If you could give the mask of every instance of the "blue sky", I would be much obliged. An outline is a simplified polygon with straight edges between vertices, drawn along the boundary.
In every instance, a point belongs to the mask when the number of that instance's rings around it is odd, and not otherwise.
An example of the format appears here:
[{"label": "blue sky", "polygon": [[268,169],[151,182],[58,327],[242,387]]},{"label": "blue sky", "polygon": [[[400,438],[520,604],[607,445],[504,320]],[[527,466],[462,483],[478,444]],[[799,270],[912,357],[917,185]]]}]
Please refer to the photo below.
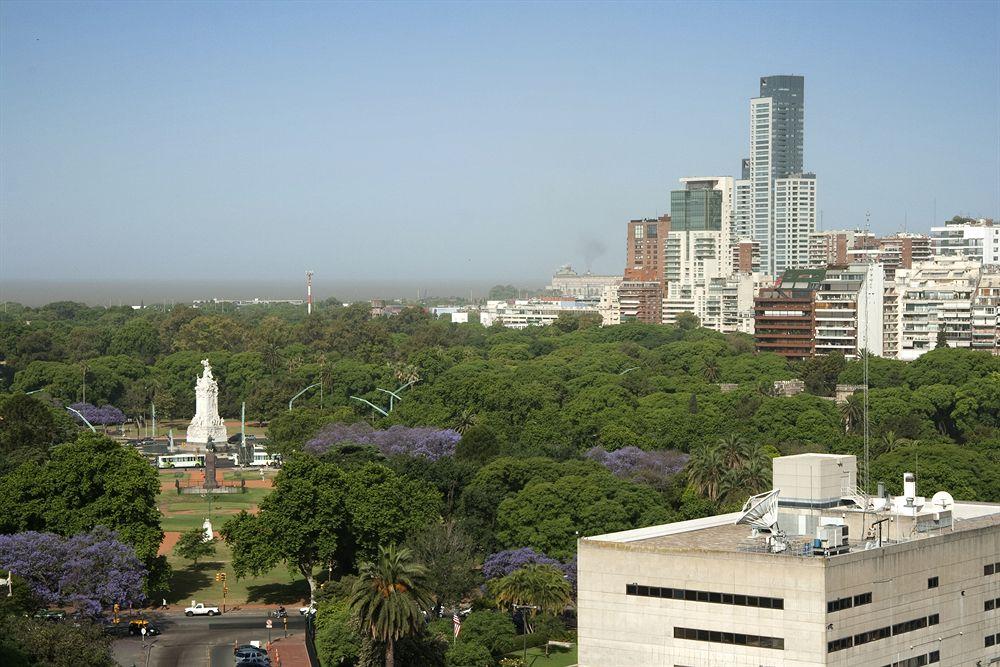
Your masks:
[{"label": "blue sky", "polygon": [[307,268],[325,280],[508,281],[538,285],[562,262],[609,273],[622,270],[626,220],[668,211],[669,191],[685,175],[736,175],[747,148],[748,99],[756,95],[760,75],[792,73],[806,76],[806,168],[817,173],[825,228],[862,226],[869,210],[875,231],[920,230],[956,213],[1000,218],[1000,3],[460,3],[2,3],[0,17],[0,281],[238,278],[236,267],[255,279],[298,279]]}]

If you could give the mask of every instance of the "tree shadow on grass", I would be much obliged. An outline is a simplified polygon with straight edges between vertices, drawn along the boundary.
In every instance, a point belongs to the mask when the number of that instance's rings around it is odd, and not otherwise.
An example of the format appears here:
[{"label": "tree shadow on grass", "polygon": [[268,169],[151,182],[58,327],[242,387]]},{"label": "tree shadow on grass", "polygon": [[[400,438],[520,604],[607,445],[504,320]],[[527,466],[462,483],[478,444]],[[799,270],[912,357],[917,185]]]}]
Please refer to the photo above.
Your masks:
[{"label": "tree shadow on grass", "polygon": [[191,595],[206,588],[214,582],[214,575],[224,564],[210,561],[191,564],[182,569],[173,568],[169,582],[170,589],[166,596],[169,604],[175,604],[189,600]]},{"label": "tree shadow on grass", "polygon": [[271,583],[259,585],[247,585],[247,603],[278,604],[287,604],[309,599],[309,590],[308,583],[304,580],[300,579],[290,583]]}]

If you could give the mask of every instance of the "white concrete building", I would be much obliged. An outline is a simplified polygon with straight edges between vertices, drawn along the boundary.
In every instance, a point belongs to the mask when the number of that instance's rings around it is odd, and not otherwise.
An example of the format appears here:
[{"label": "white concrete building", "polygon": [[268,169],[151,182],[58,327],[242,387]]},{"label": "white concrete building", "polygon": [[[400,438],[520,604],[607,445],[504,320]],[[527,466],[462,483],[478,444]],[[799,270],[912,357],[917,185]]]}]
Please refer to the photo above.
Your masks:
[{"label": "white concrete building", "polygon": [[544,326],[553,324],[561,313],[579,314],[586,313],[600,314],[598,308],[593,305],[574,301],[535,299],[503,301],[488,300],[486,308],[480,311],[480,323],[487,327],[499,323],[508,328],[521,329],[533,326]]},{"label": "white concrete building", "polygon": [[928,262],[917,262],[909,269],[897,269],[895,276],[898,310],[898,359],[911,360],[936,347],[938,332],[944,331],[949,347],[971,347],[972,302],[980,277],[981,265],[978,261],[966,259],[959,255],[945,255]]},{"label": "white concrete building", "polygon": [[588,271],[583,274],[579,274],[573,270],[571,265],[563,265],[554,275],[546,289],[558,293],[562,296],[571,297],[578,301],[589,301],[596,302],[600,300],[605,288],[610,285],[618,285],[622,280],[622,276],[592,274]]},{"label": "white concrete building", "polygon": [[857,491],[857,463],[853,455],[804,454],[773,459],[775,493],[755,499],[748,511],[580,539],[578,546],[578,634],[580,667],[910,667],[925,665],[964,667],[992,665],[1000,662],[998,600],[1000,596],[1000,505],[954,501],[947,493],[919,496],[913,476],[906,474],[902,496],[871,498]]},{"label": "white concrete building", "polygon": [[881,264],[870,263],[866,264],[854,264],[844,267],[833,266],[827,269],[824,278],[815,294],[815,328],[816,354],[827,354],[838,352],[849,358],[856,358],[865,349],[880,357],[884,352],[884,271]]},{"label": "white concrete building", "polygon": [[1000,226],[996,226],[993,220],[981,219],[970,222],[966,221],[949,221],[943,226],[932,227],[930,240],[933,253],[938,256],[959,256],[990,265],[1000,265]]}]

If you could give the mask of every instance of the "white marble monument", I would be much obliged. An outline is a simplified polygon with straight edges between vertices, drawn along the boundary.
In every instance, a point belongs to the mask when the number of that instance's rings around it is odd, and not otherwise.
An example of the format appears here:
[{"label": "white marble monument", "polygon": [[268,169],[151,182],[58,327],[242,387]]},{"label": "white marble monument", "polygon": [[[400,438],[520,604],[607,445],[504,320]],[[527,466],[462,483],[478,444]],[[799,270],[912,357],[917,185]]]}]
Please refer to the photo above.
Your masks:
[{"label": "white marble monument", "polygon": [[208,443],[210,437],[214,443],[225,443],[228,437],[225,425],[218,412],[218,385],[212,374],[211,367],[207,359],[201,362],[204,368],[203,374],[196,380],[196,413],[187,430],[186,441],[190,443]]}]

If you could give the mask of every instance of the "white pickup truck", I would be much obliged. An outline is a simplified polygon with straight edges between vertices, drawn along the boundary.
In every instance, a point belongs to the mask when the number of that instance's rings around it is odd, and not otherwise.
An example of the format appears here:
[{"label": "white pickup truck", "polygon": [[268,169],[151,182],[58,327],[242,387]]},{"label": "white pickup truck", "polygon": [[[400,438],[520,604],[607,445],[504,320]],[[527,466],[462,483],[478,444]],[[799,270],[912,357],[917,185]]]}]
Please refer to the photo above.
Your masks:
[{"label": "white pickup truck", "polygon": [[202,603],[197,603],[185,609],[185,615],[189,617],[199,615],[215,616],[220,614],[220,609],[216,606],[207,606]]}]

